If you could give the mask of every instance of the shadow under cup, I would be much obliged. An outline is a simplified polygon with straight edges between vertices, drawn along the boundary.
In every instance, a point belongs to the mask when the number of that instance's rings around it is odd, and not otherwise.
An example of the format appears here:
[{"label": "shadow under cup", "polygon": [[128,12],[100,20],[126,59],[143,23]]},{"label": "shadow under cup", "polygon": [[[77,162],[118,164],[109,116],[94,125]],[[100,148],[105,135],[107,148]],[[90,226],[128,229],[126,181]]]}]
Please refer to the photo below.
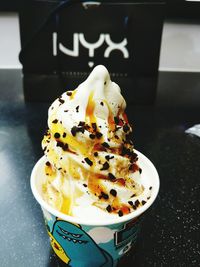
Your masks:
[{"label": "shadow under cup", "polygon": [[33,169],[31,176],[31,186],[34,196],[41,206],[43,213],[47,230],[53,250],[60,260],[62,266],[79,267],[107,267],[116,266],[120,258],[126,255],[135,245],[138,233],[140,227],[139,222],[139,218],[152,204],[155,200],[159,190],[159,179],[158,174],[154,166],[144,155],[137,151],[139,159],[138,163],[142,169],[141,179],[144,186],[146,188],[152,187],[150,199],[142,206],[128,215],[126,215],[105,221],[101,221],[101,218],[93,220],[89,219],[87,221],[80,218],[72,217],[62,213],[54,209],[45,202],[42,197],[42,185],[45,178],[44,169],[45,157],[43,157],[38,161]]}]

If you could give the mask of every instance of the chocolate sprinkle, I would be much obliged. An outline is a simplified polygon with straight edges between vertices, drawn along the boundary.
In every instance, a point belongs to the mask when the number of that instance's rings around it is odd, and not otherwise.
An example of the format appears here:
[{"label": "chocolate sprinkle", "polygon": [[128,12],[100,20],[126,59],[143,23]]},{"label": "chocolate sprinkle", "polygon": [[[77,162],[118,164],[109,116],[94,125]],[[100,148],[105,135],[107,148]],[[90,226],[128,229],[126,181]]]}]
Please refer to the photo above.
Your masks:
[{"label": "chocolate sprinkle", "polygon": [[61,149],[64,145],[64,143],[59,141],[58,140],[56,146],[59,147],[61,147]]},{"label": "chocolate sprinkle", "polygon": [[131,128],[127,125],[129,124],[125,124],[123,127],[124,132],[127,133],[130,129]]},{"label": "chocolate sprinkle", "polygon": [[64,112],[68,112],[68,110],[64,110]]},{"label": "chocolate sprinkle", "polygon": [[56,119],[51,122],[56,124],[58,121],[57,119]]},{"label": "chocolate sprinkle", "polygon": [[108,176],[110,180],[115,180],[116,178],[112,173],[108,173]]},{"label": "chocolate sprinkle", "polygon": [[61,98],[58,99],[61,104],[63,104],[65,101]]},{"label": "chocolate sprinkle", "polygon": [[146,201],[142,200],[142,205],[145,205],[146,203]]},{"label": "chocolate sprinkle", "polygon": [[117,196],[117,191],[115,189],[111,189],[110,192],[111,195],[115,197]]},{"label": "chocolate sprinkle", "polygon": [[45,166],[51,166],[51,165],[49,161],[48,160],[45,164],[47,165]]},{"label": "chocolate sprinkle", "polygon": [[108,198],[109,200],[109,198],[108,194],[107,194],[103,192],[102,191],[100,197],[101,197],[107,200]]},{"label": "chocolate sprinkle", "polygon": [[93,162],[88,158],[84,158],[85,162],[90,166],[94,165],[93,164]]},{"label": "chocolate sprinkle", "polygon": [[133,202],[132,201],[128,201],[128,205],[129,203],[132,207],[133,206]]},{"label": "chocolate sprinkle", "polygon": [[78,125],[79,126],[84,126],[85,124],[85,122],[84,121],[80,121]]},{"label": "chocolate sprinkle", "polygon": [[104,142],[103,141],[102,146],[106,147],[104,148],[109,148],[110,147],[108,143]]},{"label": "chocolate sprinkle", "polygon": [[87,184],[83,184],[84,187],[87,187]]},{"label": "chocolate sprinkle", "polygon": [[56,139],[60,138],[60,134],[56,132],[54,135],[54,136]]},{"label": "chocolate sprinkle", "polygon": [[63,134],[63,138],[65,138],[67,134],[64,132]]},{"label": "chocolate sprinkle", "polygon": [[106,160],[108,160],[109,162],[109,160],[114,158],[114,156],[105,155],[107,156],[105,156]]},{"label": "chocolate sprinkle", "polygon": [[96,132],[96,136],[98,140],[99,139],[102,137],[102,133],[98,132]]},{"label": "chocolate sprinkle", "polygon": [[140,167],[139,169],[139,173],[141,174],[142,173],[142,169]]},{"label": "chocolate sprinkle", "polygon": [[119,118],[118,117],[114,117],[115,124],[118,124],[119,122]]},{"label": "chocolate sprinkle", "polygon": [[95,139],[95,135],[94,134],[90,134],[89,136],[91,139]]},{"label": "chocolate sprinkle", "polygon": [[96,132],[97,128],[97,127],[96,123],[92,123],[92,127],[95,132]]},{"label": "chocolate sprinkle", "polygon": [[110,212],[112,211],[111,205],[108,205],[106,208],[107,211]]},{"label": "chocolate sprinkle", "polygon": [[73,95],[72,94],[72,92],[69,92],[69,91],[65,93],[69,96]]},{"label": "chocolate sprinkle", "polygon": [[138,207],[140,203],[139,200],[136,200],[135,202],[135,206]]},{"label": "chocolate sprinkle", "polygon": [[76,134],[78,131],[78,127],[77,126],[73,126],[71,129],[71,132],[73,136],[76,136]]},{"label": "chocolate sprinkle", "polygon": [[151,187],[150,185],[149,190],[152,190],[152,186]]},{"label": "chocolate sprinkle", "polygon": [[94,156],[97,157],[98,156],[98,152],[94,152]]},{"label": "chocolate sprinkle", "polygon": [[110,166],[109,166],[108,162],[106,162],[102,165],[104,166],[99,170],[105,170],[109,169]]},{"label": "chocolate sprinkle", "polygon": [[79,106],[76,107],[76,111],[78,114],[79,110]]},{"label": "chocolate sprinkle", "polygon": [[64,144],[62,148],[65,152],[66,151],[68,150],[68,144]]},{"label": "chocolate sprinkle", "polygon": [[104,106],[104,103],[102,102],[99,103],[103,106]]},{"label": "chocolate sprinkle", "polygon": [[119,217],[122,217],[123,215],[123,213],[120,209],[118,212]]}]

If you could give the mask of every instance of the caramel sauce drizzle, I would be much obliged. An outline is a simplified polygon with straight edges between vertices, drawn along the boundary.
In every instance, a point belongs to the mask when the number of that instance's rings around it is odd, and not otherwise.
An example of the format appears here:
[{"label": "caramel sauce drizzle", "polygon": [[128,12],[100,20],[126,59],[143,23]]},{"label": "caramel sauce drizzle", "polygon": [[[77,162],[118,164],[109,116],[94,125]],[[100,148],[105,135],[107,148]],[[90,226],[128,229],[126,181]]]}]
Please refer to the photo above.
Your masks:
[{"label": "caramel sauce drizzle", "polygon": [[96,123],[96,117],[94,115],[95,101],[94,103],[93,97],[94,93],[92,92],[89,97],[88,102],[86,109],[86,122],[90,125],[92,125],[92,123]]}]

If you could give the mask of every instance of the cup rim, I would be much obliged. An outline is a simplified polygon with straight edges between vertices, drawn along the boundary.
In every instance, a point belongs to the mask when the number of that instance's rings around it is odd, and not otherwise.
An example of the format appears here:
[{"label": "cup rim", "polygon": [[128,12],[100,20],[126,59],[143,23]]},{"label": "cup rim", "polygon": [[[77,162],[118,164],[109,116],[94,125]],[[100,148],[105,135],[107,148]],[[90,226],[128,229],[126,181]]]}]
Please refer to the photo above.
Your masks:
[{"label": "cup rim", "polygon": [[151,169],[151,170],[154,174],[154,183],[153,185],[154,189],[152,192],[151,197],[146,203],[146,204],[134,211],[128,214],[121,217],[114,218],[104,222],[93,221],[91,220],[86,221],[81,218],[74,217],[60,212],[52,207],[47,203],[43,200],[42,196],[39,193],[37,189],[35,181],[36,179],[36,175],[37,171],[40,166],[46,159],[45,155],[39,159],[33,168],[31,175],[30,183],[32,192],[35,198],[42,208],[43,208],[56,217],[60,217],[59,218],[72,223],[77,223],[82,225],[99,226],[111,225],[126,222],[134,219],[138,217],[142,214],[152,205],[156,198],[158,194],[160,186],[160,182],[158,173],[155,167],[151,161],[144,155],[140,152],[135,149],[134,148],[135,153],[137,153],[140,160],[141,160],[147,163]]}]

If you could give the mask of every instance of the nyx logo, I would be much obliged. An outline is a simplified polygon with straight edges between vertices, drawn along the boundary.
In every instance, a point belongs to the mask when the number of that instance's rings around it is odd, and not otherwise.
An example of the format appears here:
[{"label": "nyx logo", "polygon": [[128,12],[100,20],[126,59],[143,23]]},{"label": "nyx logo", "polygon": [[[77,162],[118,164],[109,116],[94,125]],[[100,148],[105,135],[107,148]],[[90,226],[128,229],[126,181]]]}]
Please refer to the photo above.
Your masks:
[{"label": "nyx logo", "polygon": [[[78,57],[79,55],[79,45],[81,44],[84,48],[88,49],[88,54],[90,59],[94,57],[95,50],[99,48],[105,41],[107,45],[107,47],[104,52],[104,57],[108,59],[112,51],[117,50],[121,51],[122,54],[125,59],[129,58],[129,53],[127,47],[126,48],[127,43],[127,39],[125,37],[120,43],[116,43],[111,40],[110,34],[106,33],[101,33],[97,42],[93,43],[91,43],[87,42],[85,38],[83,33],[74,33],[73,36],[73,49],[70,49],[63,45],[61,42],[57,43],[57,33],[53,32],[52,38],[53,44],[53,56],[57,56],[57,49],[58,49],[63,53],[66,55],[73,57]],[[93,61],[89,61],[88,63],[89,67],[93,67],[94,63]]]}]

